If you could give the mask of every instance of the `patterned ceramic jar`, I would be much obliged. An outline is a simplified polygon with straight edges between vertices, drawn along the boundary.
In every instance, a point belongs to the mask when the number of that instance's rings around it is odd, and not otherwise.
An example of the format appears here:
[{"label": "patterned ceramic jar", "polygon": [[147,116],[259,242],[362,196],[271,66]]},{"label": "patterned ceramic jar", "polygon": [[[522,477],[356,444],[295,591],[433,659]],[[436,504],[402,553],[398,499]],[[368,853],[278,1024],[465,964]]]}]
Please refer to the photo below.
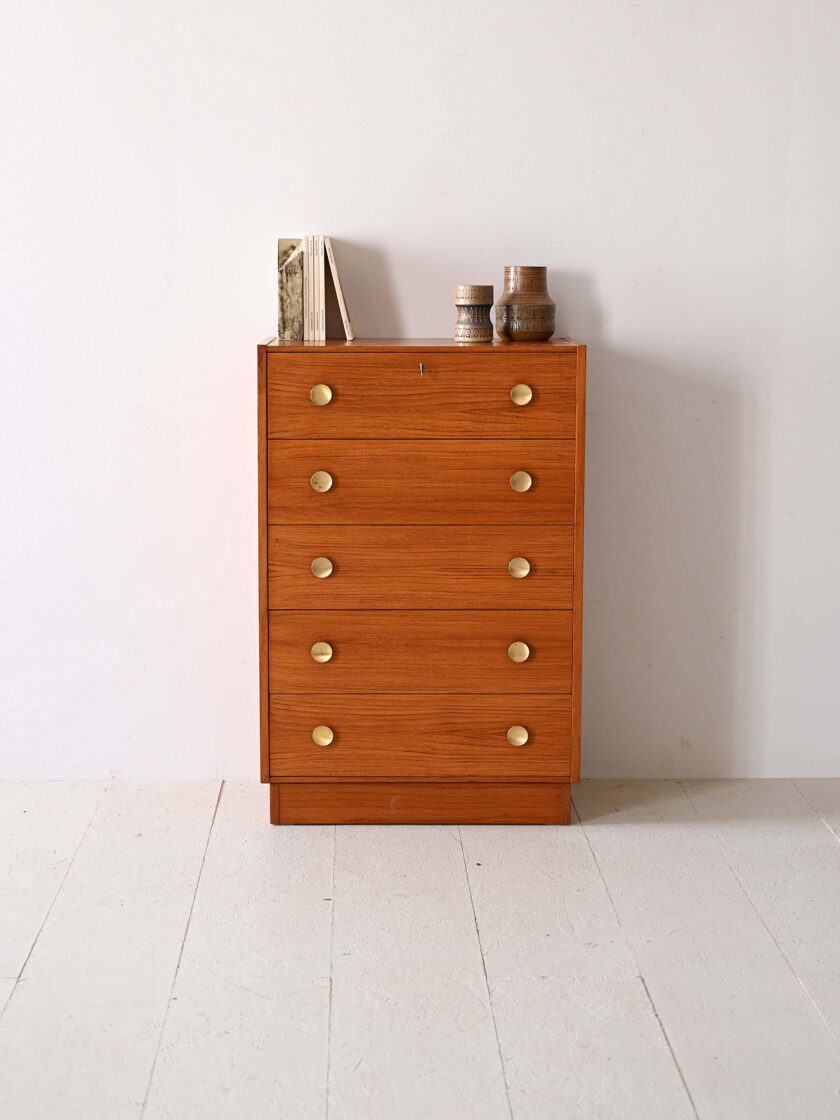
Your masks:
[{"label": "patterned ceramic jar", "polygon": [[495,316],[496,330],[501,338],[510,341],[547,341],[555,332],[555,303],[549,296],[547,291],[545,266],[505,266],[505,284],[503,294],[497,302]]},{"label": "patterned ceramic jar", "polygon": [[493,303],[493,285],[455,285],[455,301],[457,312],[457,319],[454,331],[454,341],[466,343],[493,342],[493,326],[490,316],[490,310]]}]

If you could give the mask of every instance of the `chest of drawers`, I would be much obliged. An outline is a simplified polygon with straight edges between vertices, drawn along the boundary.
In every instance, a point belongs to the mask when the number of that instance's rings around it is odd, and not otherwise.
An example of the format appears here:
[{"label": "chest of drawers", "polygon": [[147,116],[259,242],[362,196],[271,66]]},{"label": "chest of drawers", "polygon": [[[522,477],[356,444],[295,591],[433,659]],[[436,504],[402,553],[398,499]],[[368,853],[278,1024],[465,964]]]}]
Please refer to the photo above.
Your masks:
[{"label": "chest of drawers", "polygon": [[269,784],[272,823],[567,823],[570,785],[579,778],[585,347],[564,338],[550,343],[459,346],[444,340],[385,340],[264,344],[258,348],[259,566],[261,778]]}]

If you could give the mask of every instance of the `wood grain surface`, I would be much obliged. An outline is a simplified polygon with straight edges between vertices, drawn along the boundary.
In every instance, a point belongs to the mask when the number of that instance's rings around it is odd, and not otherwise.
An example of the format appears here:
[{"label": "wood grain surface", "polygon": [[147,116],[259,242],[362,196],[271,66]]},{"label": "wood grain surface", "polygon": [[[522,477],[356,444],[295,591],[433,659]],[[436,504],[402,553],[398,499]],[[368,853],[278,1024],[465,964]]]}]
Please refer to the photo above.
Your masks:
[{"label": "wood grain surface", "polygon": [[[515,695],[467,697],[447,695],[370,695],[361,697],[322,692],[316,695],[274,694],[270,697],[271,779],[299,776],[335,777],[452,778],[479,777],[569,779],[571,733],[571,700],[569,696]],[[329,725],[335,736],[330,746],[316,746],[311,733],[318,725]],[[512,747],[506,735],[512,725],[523,725],[529,733],[528,743]]]},{"label": "wood grain surface", "polygon": [[257,428],[258,526],[258,608],[260,735],[260,773],[262,781],[268,781],[269,757],[268,684],[268,615],[269,601],[268,592],[267,521],[267,452],[266,429],[266,347],[263,343],[258,347],[257,364]]},{"label": "wood grain surface", "polygon": [[[528,609],[568,609],[572,607],[573,531],[571,526],[349,526],[321,525],[268,527],[268,603],[271,608],[352,609]],[[331,560],[334,570],[328,578],[316,578],[311,571],[312,560],[323,555]],[[514,557],[525,557],[532,568],[525,578],[512,578],[507,565]]]},{"label": "wood grain surface", "polygon": [[[487,440],[268,440],[268,523],[305,524],[571,524],[574,516],[575,441]],[[517,471],[526,471],[534,477],[530,490],[519,494],[510,487],[510,476]],[[332,488],[322,494],[313,490],[309,480],[315,471],[327,471],[333,478]]]},{"label": "wood grain surface", "polygon": [[[366,355],[364,360],[349,362],[341,354],[272,354],[268,360],[268,438],[381,438],[383,434],[405,438],[482,437],[575,438],[575,353],[561,352],[514,354],[501,363],[493,353],[487,355],[428,351],[418,354],[398,353]],[[514,405],[509,392],[517,383],[527,383],[534,393],[529,405]],[[328,405],[316,406],[310,399],[310,389],[317,383],[328,384],[333,396]]]},{"label": "wood grain surface", "polygon": [[362,823],[381,824],[395,823],[434,824],[458,823],[568,824],[570,815],[570,787],[568,783],[440,782],[377,782],[369,780],[357,783],[325,782],[271,783],[270,807],[272,824]]},{"label": "wood grain surface", "polygon": [[[567,693],[571,691],[572,613],[568,611],[289,611],[269,611],[269,671],[271,692],[304,693],[339,692],[528,693]],[[508,644],[519,640],[531,648],[530,659],[517,664],[508,658]],[[332,660],[321,664],[313,660],[310,651],[315,642],[328,642],[334,650]]]},{"label": "wood grain surface", "polygon": [[586,382],[586,346],[579,346],[577,357],[575,467],[574,548],[574,565],[573,668],[572,691],[573,695],[572,754],[572,781],[577,783],[580,779],[581,714],[582,706],[582,639],[583,583],[584,501],[585,436]]}]

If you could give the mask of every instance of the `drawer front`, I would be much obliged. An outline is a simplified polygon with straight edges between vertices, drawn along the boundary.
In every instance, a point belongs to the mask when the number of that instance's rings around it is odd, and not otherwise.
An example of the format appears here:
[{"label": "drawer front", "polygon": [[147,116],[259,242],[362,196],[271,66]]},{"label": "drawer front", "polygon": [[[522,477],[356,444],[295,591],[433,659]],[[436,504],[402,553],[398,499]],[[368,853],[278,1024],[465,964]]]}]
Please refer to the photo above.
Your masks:
[{"label": "drawer front", "polygon": [[[574,440],[538,441],[505,439],[477,440],[268,440],[267,516],[270,524],[571,524],[574,512]],[[517,472],[526,472],[531,478],[530,488],[521,493],[513,489],[510,478]],[[329,476],[330,488],[320,492],[313,489],[312,476],[319,472]]]},{"label": "drawer front", "polygon": [[[269,691],[297,693],[343,692],[356,693],[569,693],[571,687],[572,611],[368,611],[274,610],[269,612]],[[528,659],[516,663],[509,655],[509,645],[522,642],[531,650]],[[312,647],[320,642],[329,646],[330,659],[320,662],[313,658]]]},{"label": "drawer front", "polygon": [[[483,437],[574,438],[576,359],[575,353],[535,355],[429,353],[346,356],[338,355],[273,355],[269,358],[267,384],[267,433],[269,438],[379,438],[386,424],[388,433],[399,438],[448,437]],[[528,385],[532,395],[528,403],[516,404],[510,394],[516,385]],[[316,404],[309,395],[315,386],[326,386],[330,393],[313,394],[324,403]]]},{"label": "drawer front", "polygon": [[[572,526],[443,526],[432,529],[414,526],[326,526],[272,526],[268,533],[268,599],[270,608],[294,608],[303,603],[314,609],[431,609],[438,608],[489,609],[572,609],[573,535]],[[528,574],[515,579],[508,566],[516,560],[527,560]],[[524,565],[514,564],[514,571],[522,572]],[[322,575],[313,575],[312,563]]]},{"label": "drawer front", "polygon": [[[487,778],[491,777],[569,779],[571,751],[571,705],[569,697],[536,695],[479,696],[379,695],[355,697],[339,693],[320,693],[316,696],[273,694],[270,699],[270,772],[272,779],[288,777]],[[524,744],[514,735],[516,746],[507,740],[510,728],[525,728],[528,738]],[[333,739],[327,744],[321,730],[328,727]]]}]

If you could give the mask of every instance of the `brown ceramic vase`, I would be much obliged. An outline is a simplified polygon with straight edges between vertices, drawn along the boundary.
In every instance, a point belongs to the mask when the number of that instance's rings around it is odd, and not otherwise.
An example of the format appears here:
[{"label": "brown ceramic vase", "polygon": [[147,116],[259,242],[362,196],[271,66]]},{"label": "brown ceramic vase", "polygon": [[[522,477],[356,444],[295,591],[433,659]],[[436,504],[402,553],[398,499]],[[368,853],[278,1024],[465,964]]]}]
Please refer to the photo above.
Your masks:
[{"label": "brown ceramic vase", "polygon": [[495,312],[496,330],[500,338],[509,341],[535,342],[549,340],[555,332],[555,304],[548,294],[546,282],[546,266],[505,266],[505,283],[503,293],[496,303]]}]

